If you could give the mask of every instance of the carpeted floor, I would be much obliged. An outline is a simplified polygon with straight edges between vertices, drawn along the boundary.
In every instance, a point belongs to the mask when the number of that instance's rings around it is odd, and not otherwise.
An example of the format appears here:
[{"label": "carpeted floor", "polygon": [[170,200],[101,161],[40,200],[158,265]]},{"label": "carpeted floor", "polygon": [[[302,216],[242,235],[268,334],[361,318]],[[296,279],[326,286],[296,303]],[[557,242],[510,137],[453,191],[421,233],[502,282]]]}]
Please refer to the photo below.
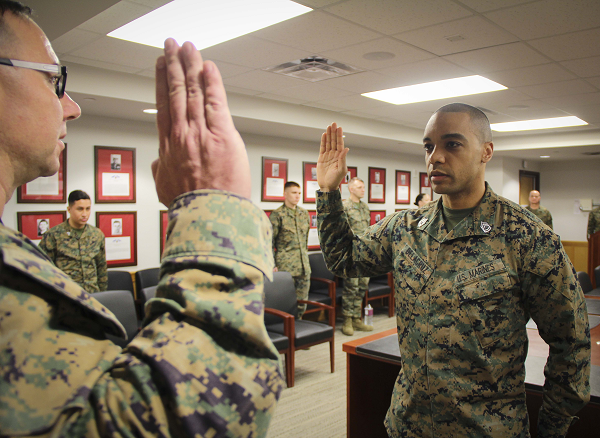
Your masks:
[{"label": "carpeted floor", "polygon": [[336,326],[335,343],[335,372],[330,374],[329,355],[329,343],[312,346],[309,350],[296,351],[295,387],[284,389],[268,433],[268,438],[331,438],[346,437],[346,353],[342,353],[342,343],[389,329],[395,328],[395,318],[388,318],[387,307],[376,307],[374,317],[374,332],[357,332],[352,336],[346,336],[341,333],[342,320],[338,318]]}]

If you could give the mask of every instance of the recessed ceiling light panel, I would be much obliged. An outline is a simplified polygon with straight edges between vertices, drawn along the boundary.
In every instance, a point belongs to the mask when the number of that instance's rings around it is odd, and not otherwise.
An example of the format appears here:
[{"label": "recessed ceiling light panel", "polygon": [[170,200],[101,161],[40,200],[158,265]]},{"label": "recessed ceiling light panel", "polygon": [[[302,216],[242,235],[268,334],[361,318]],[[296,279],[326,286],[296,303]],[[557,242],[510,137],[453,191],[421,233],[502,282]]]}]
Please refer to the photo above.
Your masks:
[{"label": "recessed ceiling light panel", "polygon": [[398,105],[442,99],[502,90],[508,88],[479,75],[470,76],[407,86],[367,93],[362,94],[363,96],[379,100]]},{"label": "recessed ceiling light panel", "polygon": [[312,9],[289,0],[175,0],[109,33],[108,36],[141,44],[162,48],[166,39],[172,37],[180,44],[186,41],[191,41],[200,50],[238,37],[312,11]]},{"label": "recessed ceiling light panel", "polygon": [[541,119],[520,121],[491,124],[491,129],[500,132],[519,131],[530,130],[549,129],[558,128],[587,125],[588,123],[574,116],[569,116],[563,117]]}]

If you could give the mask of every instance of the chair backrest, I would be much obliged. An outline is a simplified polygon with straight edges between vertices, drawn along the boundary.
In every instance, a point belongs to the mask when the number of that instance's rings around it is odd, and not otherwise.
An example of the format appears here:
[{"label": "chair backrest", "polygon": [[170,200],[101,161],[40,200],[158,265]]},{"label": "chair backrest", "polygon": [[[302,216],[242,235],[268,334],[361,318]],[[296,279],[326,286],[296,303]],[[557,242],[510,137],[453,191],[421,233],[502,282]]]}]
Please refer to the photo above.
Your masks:
[{"label": "chair backrest", "polygon": [[107,290],[128,290],[133,294],[134,290],[132,277],[130,272],[126,271],[114,271],[110,270],[107,272],[108,276],[108,285]]},{"label": "chair backrest", "polygon": [[135,273],[136,285],[138,291],[149,287],[158,285],[159,279],[159,274],[160,268],[150,268],[146,269],[140,270]]},{"label": "chair backrest", "polygon": [[595,284],[596,288],[600,288],[600,266],[597,266],[594,270]]},{"label": "chair backrest", "polygon": [[[295,287],[293,279],[290,272],[280,271],[273,273],[273,281],[265,280],[264,292],[265,298],[265,307],[283,311],[292,315],[296,316],[298,312],[297,305],[298,307]],[[265,325],[280,323],[282,321],[279,317],[272,315],[265,314]]]},{"label": "chair backrest", "polygon": [[131,292],[126,290],[112,290],[93,293],[92,296],[112,312],[125,328],[127,335],[129,341],[136,335],[138,327],[138,322],[136,314],[135,305]]},{"label": "chair backrest", "polygon": [[335,280],[335,275],[328,270],[323,257],[323,253],[310,253],[309,256],[309,261],[311,269],[311,275],[312,277],[328,279],[329,280]]},{"label": "chair backrest", "polygon": [[584,293],[590,292],[593,288],[592,287],[591,281],[587,273],[583,271],[579,271],[578,273],[577,271],[577,277],[582,288]]}]

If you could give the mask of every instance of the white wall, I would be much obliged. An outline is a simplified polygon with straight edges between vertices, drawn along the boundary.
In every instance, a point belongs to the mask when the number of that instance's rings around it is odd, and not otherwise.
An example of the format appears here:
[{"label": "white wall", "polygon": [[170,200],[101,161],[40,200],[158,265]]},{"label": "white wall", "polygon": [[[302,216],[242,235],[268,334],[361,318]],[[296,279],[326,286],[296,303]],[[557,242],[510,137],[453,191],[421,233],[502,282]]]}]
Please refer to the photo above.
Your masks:
[{"label": "white wall", "polygon": [[[93,211],[138,211],[138,265],[124,268],[133,271],[159,265],[160,232],[159,211],[165,208],[157,199],[150,167],[151,162],[158,157],[158,145],[155,126],[150,123],[135,122],[90,116],[83,116],[80,120],[70,123],[66,141],[68,145],[67,164],[67,193],[76,189],[85,190],[94,199],[94,145],[136,148],[136,172],[137,202],[133,204],[92,204]],[[597,166],[598,160],[563,163],[544,163],[534,166],[541,174],[542,202],[553,213],[555,229],[563,240],[586,240],[587,214],[573,214],[574,199],[596,197],[595,202],[600,201],[600,173]],[[264,210],[277,208],[281,203],[260,202],[262,156],[288,159],[288,179],[302,184],[302,161],[316,162],[318,156],[319,138],[312,142],[248,134],[242,134],[247,147],[252,173],[252,200]],[[386,168],[386,204],[369,204],[371,210],[385,210],[388,215],[397,209],[406,207],[395,204],[395,170],[411,171],[411,207],[418,190],[418,174],[426,170],[420,146],[415,146],[418,150],[415,155],[369,150],[367,145],[347,145],[351,148],[348,158],[348,165],[358,167],[358,175],[367,182],[368,166]],[[495,156],[486,168],[486,179],[495,191],[513,201],[518,202],[518,177],[521,160]],[[16,212],[27,211],[60,210],[66,209],[66,204],[16,204],[16,193],[5,207],[2,219],[7,226],[17,229]],[[315,204],[302,204],[306,209],[315,210]],[[89,222],[95,226],[95,214]]]}]

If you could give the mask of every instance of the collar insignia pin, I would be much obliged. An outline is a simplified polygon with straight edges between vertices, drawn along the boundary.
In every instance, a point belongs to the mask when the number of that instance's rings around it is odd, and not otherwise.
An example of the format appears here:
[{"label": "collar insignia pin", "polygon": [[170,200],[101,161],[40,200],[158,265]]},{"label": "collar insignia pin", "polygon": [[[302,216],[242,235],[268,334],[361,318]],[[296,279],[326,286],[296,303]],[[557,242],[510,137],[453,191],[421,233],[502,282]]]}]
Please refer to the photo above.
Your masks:
[{"label": "collar insignia pin", "polygon": [[482,230],[484,233],[488,233],[490,232],[492,227],[486,222],[481,222],[480,226]]},{"label": "collar insignia pin", "polygon": [[418,227],[421,227],[427,223],[428,219],[429,218],[423,217],[418,223]]}]

